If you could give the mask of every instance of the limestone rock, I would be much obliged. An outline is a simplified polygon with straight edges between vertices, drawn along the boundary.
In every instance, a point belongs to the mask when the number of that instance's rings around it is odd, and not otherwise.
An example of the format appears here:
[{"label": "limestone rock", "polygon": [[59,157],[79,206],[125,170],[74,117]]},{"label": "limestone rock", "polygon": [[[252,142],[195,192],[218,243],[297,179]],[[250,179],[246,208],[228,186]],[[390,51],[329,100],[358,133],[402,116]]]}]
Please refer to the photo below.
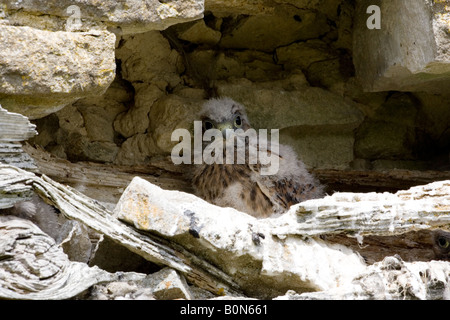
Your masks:
[{"label": "limestone rock", "polygon": [[171,153],[172,149],[178,142],[171,141],[172,132],[178,128],[184,128],[188,130],[193,130],[193,123],[199,111],[202,106],[203,100],[200,95],[195,92],[189,95],[186,91],[175,94],[164,96],[161,90],[153,85],[148,86],[147,85],[140,87],[136,95],[136,104],[125,113],[119,115],[116,119],[114,125],[121,134],[129,138],[122,144],[117,156],[115,163],[125,165],[132,165],[145,163],[148,159],[157,155],[166,155]]},{"label": "limestone rock", "polygon": [[[365,194],[337,193],[326,198],[307,201],[294,206],[284,215],[268,219],[257,219],[233,209],[214,206],[192,195],[177,191],[166,191],[139,178],[133,179],[116,207],[113,215],[95,201],[44,176],[40,177],[14,167],[0,165],[0,189],[6,185],[10,194],[21,194],[26,186],[35,188],[45,200],[56,206],[64,216],[82,223],[153,263],[170,267],[163,272],[170,275],[187,290],[178,274],[182,274],[190,284],[198,285],[216,295],[226,294],[264,298],[278,297],[290,289],[289,297],[304,296],[299,298],[324,298],[427,299],[448,297],[448,262],[432,261],[404,263],[396,255],[398,247],[383,247],[385,258],[381,264],[367,265],[360,255],[348,247],[329,242],[329,236],[346,234],[356,236],[360,246],[367,246],[365,239],[371,235],[395,235],[419,229],[448,228],[449,181],[437,182],[395,193],[373,193]],[[79,293],[79,280],[88,285],[106,281],[111,282],[96,297],[124,299],[137,298],[150,299],[154,297],[155,288],[172,286],[166,281],[151,281],[157,276],[125,273],[114,274],[96,273],[96,268],[69,269],[69,275],[61,275],[64,292],[47,277],[40,280],[45,282],[27,282],[27,271],[46,273],[57,270],[60,260],[57,256],[44,268],[11,268],[20,271],[3,279],[39,286],[39,293],[18,297],[30,299],[70,297]],[[3,228],[7,235],[0,237],[0,256],[3,248],[6,254],[0,262],[18,264],[24,261],[33,265],[33,258],[46,259],[58,251],[44,246],[44,254],[10,259],[11,233],[20,247],[28,253],[41,248],[41,238],[46,243],[55,243],[52,239],[48,242],[41,232],[24,237],[26,227],[21,223]],[[18,298],[15,290],[0,292],[8,298]],[[413,243],[407,243],[406,251],[416,250]],[[173,289],[180,298],[180,287]],[[47,283],[52,286],[51,294],[46,288]],[[84,277],[95,277],[90,283]],[[117,217],[135,228],[123,224]],[[80,268],[82,264],[69,263]],[[73,289],[72,283],[77,283],[77,289]]]},{"label": "limestone rock", "polygon": [[[137,33],[152,30],[162,30],[173,24],[199,19],[203,16],[204,6],[203,0],[174,1],[167,1],[163,2],[151,0],[141,1],[137,0],[115,1],[104,1],[100,2],[92,0],[86,1],[79,0],[66,2],[64,1],[9,1],[4,2],[10,14],[19,11],[31,16],[48,15],[62,18],[66,21],[65,25],[71,22],[71,18],[81,18],[81,24],[78,28],[82,29],[84,24],[90,25],[92,22],[103,23],[110,28],[123,33]],[[70,10],[70,6],[75,6],[75,9]]]},{"label": "limestone rock", "polygon": [[0,106],[0,137],[1,141],[5,141],[14,142],[23,141],[33,137],[37,134],[35,125],[31,124],[27,118],[20,114],[14,113],[9,112]]},{"label": "limestone rock", "polygon": [[263,1],[264,5],[257,5],[253,2],[242,0],[227,1],[225,0],[205,0],[205,10],[214,12],[217,15],[221,17],[224,16],[228,16],[232,14],[240,14],[251,15],[263,13],[271,13],[274,9],[270,1]]},{"label": "limestone rock", "polygon": [[111,274],[95,267],[90,269],[86,264],[78,262],[71,262],[59,247],[55,245],[54,240],[29,221],[12,216],[0,215],[0,283],[0,297],[7,299],[34,299],[38,300],[55,299],[67,299],[75,296],[91,286],[100,282],[117,280],[117,275]]},{"label": "limestone rock", "polygon": [[115,162],[120,165],[137,165],[145,163],[150,157],[157,155],[161,153],[161,151],[155,143],[153,139],[149,134],[140,133],[131,137],[124,142],[118,152]]},{"label": "limestone rock", "polygon": [[449,54],[450,38],[449,28],[450,16],[445,6],[445,2],[431,1],[418,1],[413,3],[407,0],[384,2],[380,5],[381,13],[381,29],[370,29],[366,26],[366,22],[370,15],[366,13],[367,8],[374,3],[368,0],[358,1],[355,15],[354,48],[354,59],[357,77],[365,90],[370,92],[396,90],[401,91],[425,91],[437,93],[447,92],[449,84],[450,60]]},{"label": "limestone rock", "polygon": [[[361,246],[365,235],[393,235],[419,229],[432,229],[448,226],[448,197],[449,181],[438,182],[413,188],[393,194],[384,193],[354,194],[337,193],[323,199],[310,200],[294,206],[286,213],[279,217],[259,220],[233,209],[213,206],[191,195],[176,191],[166,191],[139,178],[135,178],[127,188],[115,209],[115,216],[141,230],[162,236],[177,243],[195,254],[219,266],[239,284],[247,295],[259,297],[273,297],[288,290],[293,290],[299,293],[312,291],[335,292],[345,291],[354,286],[367,286],[367,290],[378,290],[378,284],[371,285],[363,279],[368,275],[375,275],[383,284],[390,275],[379,275],[364,263],[359,255],[344,246],[331,244],[318,238],[319,235],[346,233],[360,235]],[[433,290],[422,281],[416,287],[424,292],[415,292],[414,295],[423,299]],[[398,283],[402,287],[418,274],[405,272],[405,277]],[[436,265],[437,275],[443,270],[448,273],[448,262]],[[437,277],[448,289],[448,276]],[[361,292],[354,288],[349,291],[354,297]],[[447,288],[435,294],[441,297]],[[386,298],[386,296],[378,296],[373,292],[374,298]],[[389,264],[385,269],[393,269]],[[397,290],[394,285],[391,290]]]},{"label": "limestone rock", "polygon": [[354,158],[354,154],[355,138],[353,133],[347,130],[334,128],[321,130],[310,130],[299,127],[284,128],[280,132],[280,140],[284,143],[292,146],[304,163],[313,168],[325,168],[343,170],[348,169]]},{"label": "limestone rock", "polygon": [[289,46],[280,47],[276,49],[277,61],[279,64],[283,64],[287,68],[293,69],[293,68],[297,67],[303,70],[307,70],[309,66],[313,63],[333,58],[334,56],[330,51],[326,43],[320,40],[309,40],[305,42],[300,42],[288,45]]},{"label": "limestone rock", "polygon": [[227,0],[205,0],[205,10],[213,12],[219,16],[240,15],[238,14],[249,15],[264,14],[273,13],[276,7],[280,5],[289,5],[297,9],[307,9],[322,12],[331,18],[335,18],[338,6],[340,5],[340,1],[336,0],[317,0],[313,1],[307,0],[265,0],[257,1],[235,0],[231,1]]},{"label": "limestone rock", "polygon": [[414,132],[412,127],[404,126],[395,123],[391,123],[380,121],[369,121],[362,124],[357,133],[355,147],[355,156],[367,159],[412,159],[413,155],[415,140]]},{"label": "limestone rock", "polygon": [[4,107],[13,112],[17,112],[25,115],[32,119],[41,118],[60,109],[82,97],[103,94],[115,77],[115,64],[114,53],[115,35],[108,32],[86,33],[54,32],[39,30],[28,27],[17,27],[0,25],[0,41],[2,45],[0,49],[0,101]]},{"label": "limestone rock", "polygon": [[296,9],[289,6],[284,6],[280,5],[274,7],[274,12],[269,14],[260,14],[242,18],[236,21],[236,25],[228,32],[224,32],[219,45],[226,48],[245,49],[252,49],[270,52],[280,46],[288,45],[295,41],[311,39],[319,36],[327,32],[329,28],[326,22],[326,18],[318,12]]},{"label": "limestone rock", "polygon": [[91,161],[102,162],[112,162],[114,161],[119,148],[116,143],[119,141],[119,134],[115,130],[113,124],[118,115],[124,113],[133,96],[130,92],[127,92],[128,87],[118,81],[114,81],[103,96],[83,98],[55,113],[47,117],[33,121],[37,124],[39,132],[38,136],[30,142],[45,147],[53,154],[64,159],[78,160],[82,159]]},{"label": "limestone rock", "polygon": [[33,160],[22,149],[20,142],[24,141],[36,135],[37,133],[35,125],[30,123],[27,118],[19,114],[9,112],[0,106],[0,161],[1,163],[13,165],[23,169],[34,170],[36,167]]},{"label": "limestone rock", "polygon": [[256,82],[263,81],[278,80],[284,74],[282,66],[273,63],[273,55],[259,51],[253,50],[237,51],[229,51],[226,53],[218,53],[213,50],[196,50],[188,55],[191,70],[187,69],[189,77],[194,77],[190,73],[194,72],[196,75],[194,80],[204,79],[208,79],[212,82],[216,80],[224,80],[236,78],[245,78]]},{"label": "limestone rock", "polygon": [[181,97],[175,94],[172,94],[157,101],[152,107],[150,114],[150,122],[149,131],[151,132],[151,136],[156,145],[163,153],[170,154],[172,148],[179,142],[171,141],[172,132],[178,128],[184,128],[188,130],[193,130],[194,121],[202,106],[204,101],[195,99],[189,99]]},{"label": "limestone rock", "polygon": [[193,295],[184,278],[174,270],[169,268],[165,268],[147,275],[143,274],[137,274],[127,273],[128,281],[114,281],[104,284],[96,284],[90,294],[85,298],[92,300],[172,300],[176,299],[191,300]]},{"label": "limestone rock", "polygon": [[[292,207],[301,222],[294,227],[288,223],[279,223],[280,228],[272,232],[281,235],[294,234],[313,235],[339,233],[366,235],[388,235],[399,234],[414,230],[448,228],[450,217],[448,213],[450,208],[448,204],[450,199],[449,191],[450,181],[446,180],[431,183],[427,185],[413,187],[408,190],[402,190],[395,193],[342,193],[338,192],[321,199],[307,201]],[[279,220],[285,219],[290,220],[288,213]]]},{"label": "limestone rock", "polygon": [[179,275],[175,270],[169,268],[165,268],[146,277],[147,278],[143,281],[147,287],[148,286],[152,288],[152,292],[155,298],[162,300],[184,299],[188,300],[192,299],[192,295],[186,282],[183,276]]},{"label": "limestone rock", "polygon": [[178,36],[179,39],[191,42],[191,43],[200,44],[214,45],[218,43],[221,37],[221,33],[220,32],[208,27],[203,19],[192,23],[188,23],[184,25],[178,26],[176,27]]},{"label": "limestone rock", "polygon": [[[124,193],[114,211],[118,218],[129,223],[142,230],[159,234],[172,239],[194,253],[220,266],[226,273],[231,274],[248,294],[263,297],[274,296],[291,288],[299,291],[333,287],[335,281],[344,281],[364,265],[358,256],[340,246],[329,247],[320,241],[310,239],[305,241],[292,238],[285,239],[271,236],[269,219],[264,222],[230,208],[215,207],[192,195],[176,191],[165,191],[136,177]],[[333,260],[335,264],[328,264],[329,259]],[[352,265],[353,271],[349,271],[348,265]],[[334,281],[329,277],[333,274]]]},{"label": "limestone rock", "polygon": [[134,104],[131,108],[117,116],[114,121],[114,129],[123,136],[127,138],[139,133],[143,134],[147,132],[149,125],[149,114],[152,106],[164,93],[157,86],[150,84],[151,85],[144,84],[146,85],[136,85],[136,90]]},{"label": "limestone rock", "polygon": [[142,82],[151,83],[157,85],[160,89],[164,90],[167,86],[174,87],[181,82],[178,72],[183,69],[181,58],[178,52],[172,49],[167,39],[165,39],[161,33],[157,31],[151,31],[145,33],[127,36],[123,36],[121,43],[116,52],[117,58],[121,60],[122,72],[123,79],[133,82]]},{"label": "limestone rock", "polygon": [[353,129],[359,125],[363,119],[363,114],[356,106],[336,95],[320,88],[305,86],[301,87],[301,90],[293,90],[289,87],[302,80],[296,77],[292,77],[289,81],[275,81],[259,83],[253,83],[245,79],[238,79],[230,83],[218,82],[218,89],[220,94],[237,100],[245,106],[253,127],[258,128],[278,128],[280,129],[295,126],[336,126],[349,127]]},{"label": "limestone rock", "polygon": [[31,200],[33,196],[32,188],[24,183],[19,184],[18,188],[11,188],[10,183],[16,178],[17,174],[20,169],[14,166],[15,167],[9,167],[3,174],[2,180],[0,183],[0,209],[12,208],[16,204],[22,202],[26,200]]},{"label": "limestone rock", "polygon": [[414,96],[408,93],[394,93],[387,96],[384,102],[373,111],[369,118],[357,130],[355,146],[355,155],[367,159],[398,159],[409,160],[414,158],[414,155],[420,154],[420,146],[417,140],[421,140],[416,132],[417,120],[420,109],[419,104]]},{"label": "limestone rock", "polygon": [[360,275],[357,281],[339,288],[324,292],[320,292],[297,294],[292,291],[283,296],[277,297],[276,300],[360,300],[366,299],[385,300],[448,300],[450,297],[449,277],[450,273],[449,264],[441,261],[431,261],[430,263],[418,262],[409,263],[405,262],[398,256],[386,257],[383,261],[371,265],[367,271]]},{"label": "limestone rock", "polygon": [[335,94],[320,88],[307,86],[303,77],[294,76],[287,80],[281,81],[271,81],[260,83],[253,83],[244,79],[226,83],[218,81],[218,90],[221,95],[230,97],[246,106],[246,110],[253,127],[260,129],[280,129],[280,137],[281,143],[287,143],[293,146],[303,161],[309,166],[313,166],[333,168],[346,168],[353,159],[354,129],[358,127],[363,120],[363,114],[355,104],[347,101]]}]

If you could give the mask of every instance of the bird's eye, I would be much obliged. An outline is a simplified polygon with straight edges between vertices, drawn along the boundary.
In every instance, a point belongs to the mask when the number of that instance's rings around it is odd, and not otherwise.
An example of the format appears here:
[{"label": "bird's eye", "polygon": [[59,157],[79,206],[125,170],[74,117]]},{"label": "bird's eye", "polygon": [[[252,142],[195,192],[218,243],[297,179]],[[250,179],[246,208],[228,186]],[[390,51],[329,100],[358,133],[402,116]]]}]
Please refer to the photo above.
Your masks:
[{"label": "bird's eye", "polygon": [[444,237],[440,236],[437,240],[438,245],[442,248],[445,249],[449,248],[450,244],[449,240]]},{"label": "bird's eye", "polygon": [[241,116],[237,116],[235,119],[234,124],[236,127],[241,127],[242,123],[242,121],[240,117]]},{"label": "bird's eye", "polygon": [[212,129],[214,127],[213,123],[209,121],[205,121],[204,124],[204,129],[207,130]]}]

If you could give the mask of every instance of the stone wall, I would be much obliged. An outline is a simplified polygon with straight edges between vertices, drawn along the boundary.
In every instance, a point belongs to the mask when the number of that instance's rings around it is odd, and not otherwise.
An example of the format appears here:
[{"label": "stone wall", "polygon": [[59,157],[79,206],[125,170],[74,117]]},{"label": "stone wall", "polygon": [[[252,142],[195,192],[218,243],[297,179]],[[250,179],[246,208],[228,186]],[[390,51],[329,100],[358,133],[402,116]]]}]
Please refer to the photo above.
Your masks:
[{"label": "stone wall", "polygon": [[[4,1],[0,11],[0,41],[7,44],[0,47],[0,104],[8,110],[29,116],[35,120],[39,134],[33,141],[56,155],[74,161],[89,161],[127,165],[145,164],[156,158],[169,155],[174,143],[170,141],[172,131],[179,127],[191,128],[196,113],[212,89],[220,95],[229,96],[245,105],[251,122],[255,128],[280,129],[282,142],[292,145],[310,169],[445,169],[449,167],[450,128],[450,59],[448,55],[450,11],[441,1],[420,1],[412,6],[407,0],[379,1],[326,0],[308,1],[270,0],[260,1],[164,1],[122,1],[121,5],[109,0],[99,6],[92,1],[35,1],[26,2]],[[366,25],[368,3],[381,7],[381,29],[368,29]],[[79,10],[80,21],[74,12],[66,10],[73,3]]]}]

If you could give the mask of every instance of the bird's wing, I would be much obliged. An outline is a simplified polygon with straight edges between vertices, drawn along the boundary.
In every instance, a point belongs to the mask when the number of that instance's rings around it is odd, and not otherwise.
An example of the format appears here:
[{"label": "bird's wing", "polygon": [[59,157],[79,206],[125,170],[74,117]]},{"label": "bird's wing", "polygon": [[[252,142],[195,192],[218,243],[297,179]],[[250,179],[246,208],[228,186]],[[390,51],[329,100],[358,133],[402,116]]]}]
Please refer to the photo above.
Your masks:
[{"label": "bird's wing", "polygon": [[[289,209],[292,205],[314,198],[321,196],[323,192],[320,185],[309,175],[303,180],[301,179],[301,175],[294,175],[287,177],[281,177],[277,175],[261,175],[261,164],[249,165],[250,169],[260,178],[255,179],[258,186],[261,191],[272,203],[276,207],[280,206],[284,209]],[[285,159],[282,156],[278,154],[279,165],[283,167]],[[297,170],[302,170],[299,166]]]}]

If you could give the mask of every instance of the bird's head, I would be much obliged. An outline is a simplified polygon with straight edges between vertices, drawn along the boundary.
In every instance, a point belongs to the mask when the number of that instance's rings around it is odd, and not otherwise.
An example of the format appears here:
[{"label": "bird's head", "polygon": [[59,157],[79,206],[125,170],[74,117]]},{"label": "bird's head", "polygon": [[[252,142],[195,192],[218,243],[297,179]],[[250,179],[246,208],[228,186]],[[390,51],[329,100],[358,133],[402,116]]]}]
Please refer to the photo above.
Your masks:
[{"label": "bird's head", "polygon": [[200,117],[202,122],[203,132],[210,129],[216,129],[220,130],[225,138],[227,129],[235,130],[240,129],[244,131],[248,130],[251,127],[244,108],[242,105],[229,98],[220,98],[216,99],[210,99],[205,103],[201,112]]}]

